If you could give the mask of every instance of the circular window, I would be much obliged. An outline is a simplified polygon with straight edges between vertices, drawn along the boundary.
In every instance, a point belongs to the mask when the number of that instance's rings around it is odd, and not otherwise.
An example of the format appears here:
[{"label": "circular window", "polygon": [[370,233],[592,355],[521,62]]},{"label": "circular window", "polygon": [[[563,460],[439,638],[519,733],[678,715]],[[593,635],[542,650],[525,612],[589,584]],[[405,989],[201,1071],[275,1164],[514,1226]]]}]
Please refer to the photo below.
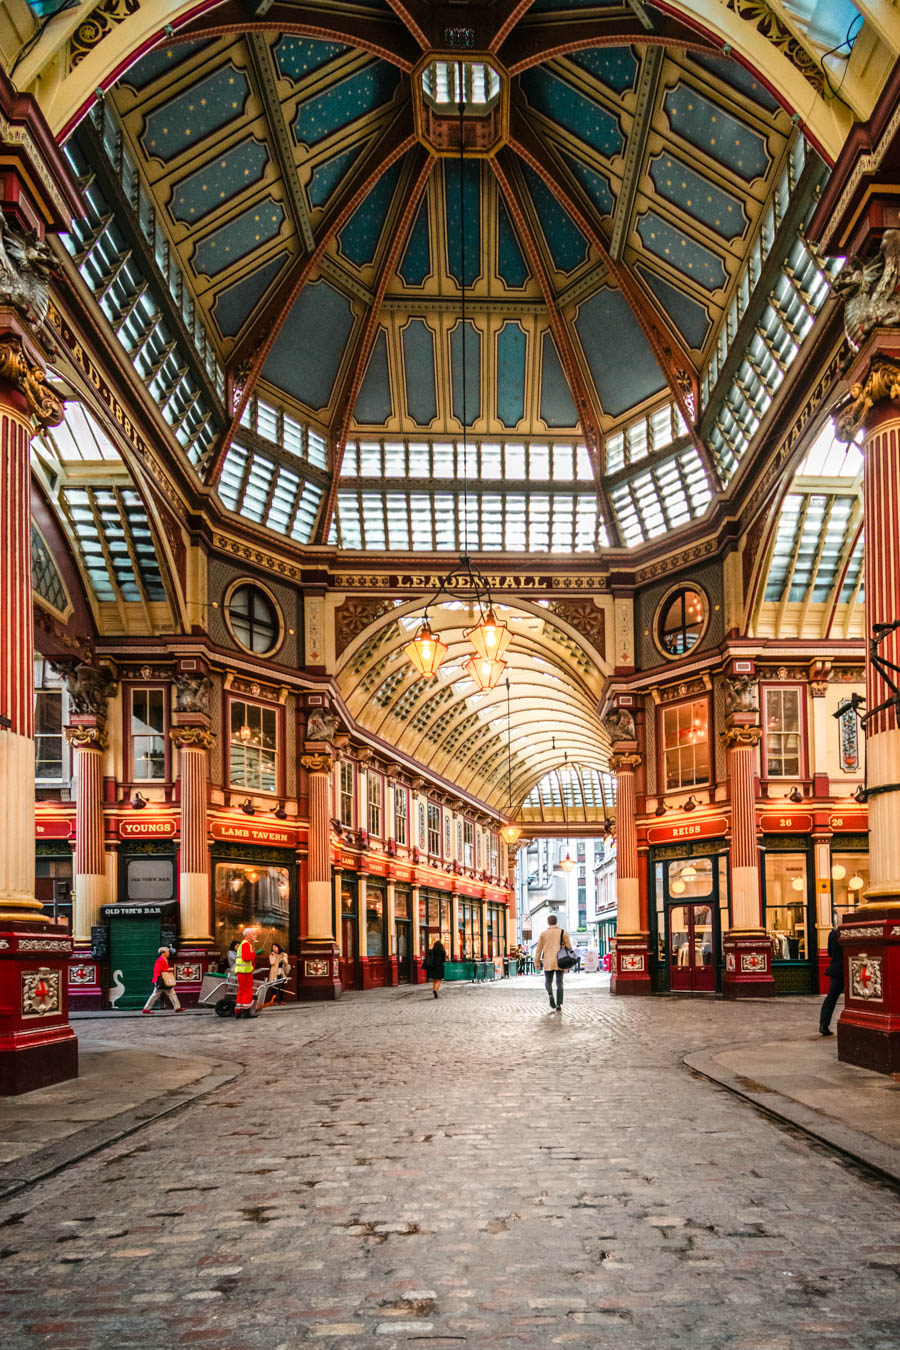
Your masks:
[{"label": "circular window", "polygon": [[656,640],[662,652],[669,657],[683,656],[695,646],[704,633],[708,616],[708,605],[704,593],[694,586],[680,586],[665,596],[657,612],[656,627]]},{"label": "circular window", "polygon": [[246,650],[258,655],[268,655],[277,649],[281,642],[282,626],[279,610],[273,598],[259,586],[248,583],[239,583],[231,591],[226,601],[225,609],[228,625],[235,640]]}]

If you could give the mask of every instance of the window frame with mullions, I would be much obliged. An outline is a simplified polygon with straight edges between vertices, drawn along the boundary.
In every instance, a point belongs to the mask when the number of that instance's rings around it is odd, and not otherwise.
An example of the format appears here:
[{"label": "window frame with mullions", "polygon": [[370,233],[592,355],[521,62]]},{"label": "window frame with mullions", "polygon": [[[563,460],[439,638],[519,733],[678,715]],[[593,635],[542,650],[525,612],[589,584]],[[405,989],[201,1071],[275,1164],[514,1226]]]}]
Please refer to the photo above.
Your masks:
[{"label": "window frame with mullions", "polygon": [[[272,657],[279,651],[284,641],[285,627],[283,613],[277,599],[269,588],[258,581],[247,577],[242,577],[234,580],[229,586],[224,597],[223,608],[226,626],[231,637],[241,650],[256,657]],[[250,592],[247,619],[250,642],[253,642],[254,622],[252,610],[255,592],[259,594],[271,608],[275,625],[272,642],[268,647],[258,650],[244,641],[239,635],[234,623],[231,611],[235,596],[244,588]],[[261,631],[265,631],[267,625],[260,624]]]},{"label": "window frame with mullions", "polygon": [[[227,790],[233,793],[259,793],[271,798],[281,795],[281,781],[283,770],[283,737],[282,708],[264,702],[229,695],[225,712],[225,725],[227,729]],[[242,706],[246,710],[259,710],[261,714],[271,713],[274,718],[274,730],[272,754],[273,760],[273,787],[255,787],[248,784],[236,782],[233,777],[233,753],[236,743],[232,733],[233,711],[236,706]],[[267,747],[260,746],[260,757]],[[248,748],[240,743],[242,750]]]},{"label": "window frame with mullions", "polygon": [[[713,711],[710,693],[702,693],[660,704],[657,709],[657,728],[658,770],[660,790],[669,793],[688,792],[695,788],[712,787],[715,782],[715,746],[712,738],[713,722]],[[700,704],[704,705],[706,712],[706,738],[708,773],[705,779],[674,785],[668,785],[666,770],[665,715],[686,706],[690,707]],[[680,745],[668,749],[681,749]]]},{"label": "window frame with mullions", "polygon": [[[760,685],[762,734],[761,777],[762,782],[770,780],[786,781],[807,779],[807,711],[805,694],[806,686],[800,682],[782,681],[762,681]],[[795,731],[771,729],[769,725],[769,693],[797,693],[797,727]],[[785,738],[796,734],[799,743],[796,756],[797,768],[795,772],[783,771],[784,753],[779,751],[783,772],[770,773],[770,757],[771,747],[779,737]]]},{"label": "window frame with mullions", "polygon": [[[167,685],[158,682],[137,681],[123,683],[127,782],[137,784],[163,785],[172,782],[172,763],[169,737],[170,711]],[[146,732],[136,731],[134,725],[134,696],[141,694],[160,694],[162,724],[160,732],[150,731]],[[155,737],[162,741],[162,774],[158,776],[138,776],[135,740],[148,740]]]},{"label": "window frame with mullions", "polygon": [[[702,586],[692,581],[681,581],[667,589],[657,604],[653,619],[652,632],[654,643],[657,649],[668,662],[682,659],[698,648],[707,632],[710,618],[710,607],[709,598]],[[662,636],[662,624],[671,607],[680,596],[681,602],[681,624],[677,630],[668,630],[678,634],[683,638],[690,627],[697,626],[699,630],[693,643],[681,650],[673,651],[666,646]],[[687,620],[686,597],[688,592],[694,592],[699,598],[704,609],[699,625],[689,625]]]}]

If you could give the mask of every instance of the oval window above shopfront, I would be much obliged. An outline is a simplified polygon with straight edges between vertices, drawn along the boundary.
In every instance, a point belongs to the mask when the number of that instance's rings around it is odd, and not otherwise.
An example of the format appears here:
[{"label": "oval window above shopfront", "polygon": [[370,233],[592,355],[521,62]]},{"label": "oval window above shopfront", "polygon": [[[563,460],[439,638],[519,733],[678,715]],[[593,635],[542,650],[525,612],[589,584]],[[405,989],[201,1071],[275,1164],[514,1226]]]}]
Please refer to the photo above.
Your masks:
[{"label": "oval window above shopfront", "polygon": [[260,656],[270,655],[281,645],[283,625],[279,608],[270,593],[258,585],[248,582],[239,582],[231,588],[226,598],[225,607],[226,620],[232,636],[244,650]]},{"label": "oval window above shopfront", "polygon": [[679,657],[690,651],[699,641],[705,630],[708,618],[708,604],[705,594],[696,586],[678,586],[664,597],[657,611],[655,630],[656,644],[664,655],[670,658]]}]

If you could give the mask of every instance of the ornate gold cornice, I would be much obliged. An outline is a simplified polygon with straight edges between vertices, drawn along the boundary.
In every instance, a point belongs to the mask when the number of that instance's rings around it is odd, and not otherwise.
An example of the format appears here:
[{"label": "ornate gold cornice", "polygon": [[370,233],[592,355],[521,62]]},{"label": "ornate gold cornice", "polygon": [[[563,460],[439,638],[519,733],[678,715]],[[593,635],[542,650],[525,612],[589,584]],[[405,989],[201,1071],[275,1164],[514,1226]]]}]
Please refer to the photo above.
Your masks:
[{"label": "ornate gold cornice", "polygon": [[334,762],[332,756],[326,753],[313,753],[300,756],[300,761],[303,767],[310,773],[330,773]]},{"label": "ornate gold cornice", "polygon": [[211,749],[216,743],[216,735],[210,730],[200,726],[179,726],[171,728],[169,734],[171,740],[179,749],[192,748],[207,750]]},{"label": "ornate gold cornice", "polygon": [[75,749],[95,749],[99,751],[105,751],[108,745],[108,737],[105,727],[95,725],[91,726],[76,726],[65,727],[66,740]]},{"label": "ornate gold cornice", "polygon": [[18,389],[24,399],[30,415],[40,430],[61,424],[64,412],[62,397],[47,383],[45,371],[31,361],[20,338],[15,335],[9,334],[0,341],[0,376]]},{"label": "ornate gold cornice", "polygon": [[639,767],[642,762],[642,756],[636,752],[625,752],[621,753],[614,753],[610,758],[610,766],[613,772],[617,773],[623,770],[627,771],[629,770],[633,771]]},{"label": "ornate gold cornice", "polygon": [[724,729],[720,734],[721,741],[726,749],[745,746],[755,747],[760,743],[762,732],[760,726],[735,726]]}]

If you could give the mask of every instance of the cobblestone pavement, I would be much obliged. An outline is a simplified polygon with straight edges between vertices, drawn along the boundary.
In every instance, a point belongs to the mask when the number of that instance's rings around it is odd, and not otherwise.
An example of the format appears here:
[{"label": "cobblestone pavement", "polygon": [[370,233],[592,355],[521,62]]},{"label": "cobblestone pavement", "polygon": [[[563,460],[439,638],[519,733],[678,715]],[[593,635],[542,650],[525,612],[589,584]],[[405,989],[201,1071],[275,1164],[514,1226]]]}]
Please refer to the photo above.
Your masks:
[{"label": "cobblestone pavement", "polygon": [[[202,1014],[115,1022],[115,1040],[243,1063],[237,1080],[0,1206],[4,1346],[80,1350],[193,1346],[248,1350],[300,1347],[637,1347],[726,1347],[730,1350],[816,1350],[832,1347],[897,1350],[900,1231],[897,1193],[687,1071],[680,1056],[698,1048],[815,1032],[815,1004],[800,1000],[740,1005],[671,999],[617,999],[574,978],[562,1016],[552,1016],[535,981],[446,988],[436,1003],[425,989],[385,991],[329,1006],[270,1011],[253,1023],[231,1023]],[[83,1039],[114,1039],[108,1020],[78,1024]]]}]

